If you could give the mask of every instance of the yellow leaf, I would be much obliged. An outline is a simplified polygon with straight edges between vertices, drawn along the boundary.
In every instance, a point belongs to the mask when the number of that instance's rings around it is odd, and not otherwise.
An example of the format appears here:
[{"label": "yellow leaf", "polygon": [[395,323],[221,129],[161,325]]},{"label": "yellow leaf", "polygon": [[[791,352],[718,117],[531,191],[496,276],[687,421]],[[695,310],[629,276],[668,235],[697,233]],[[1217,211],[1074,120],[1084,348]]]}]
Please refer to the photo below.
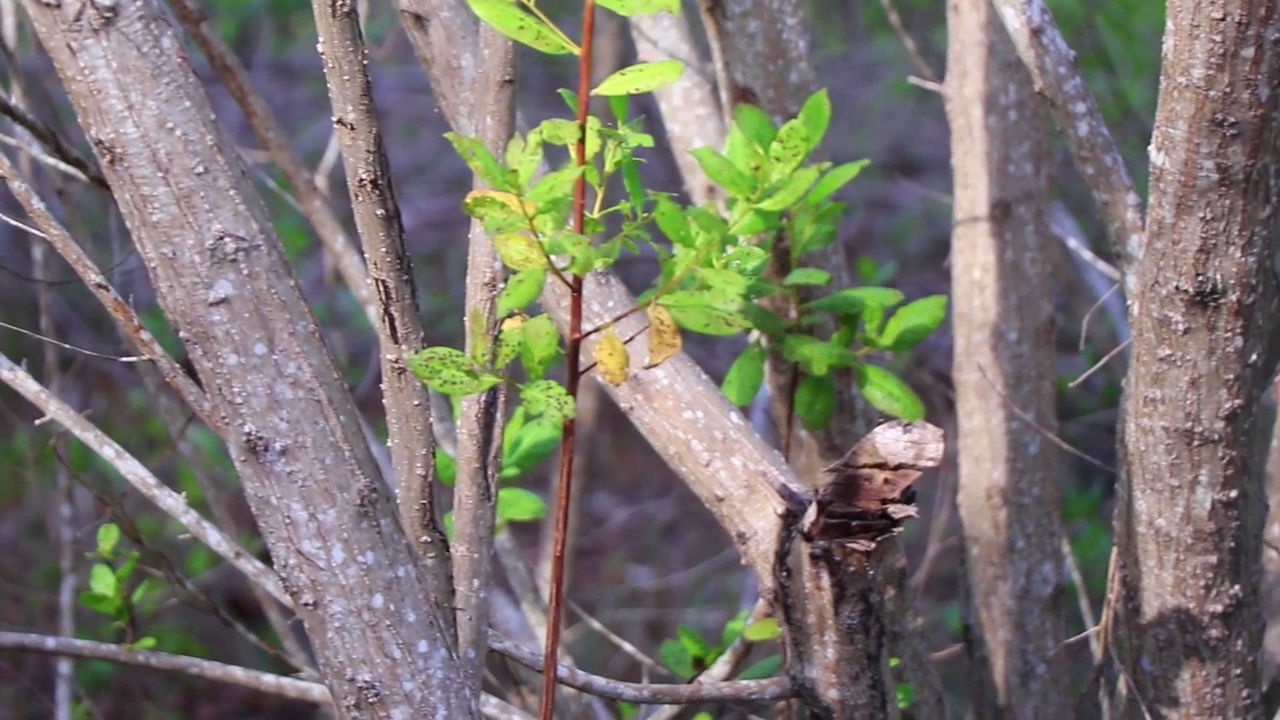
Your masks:
[{"label": "yellow leaf", "polygon": [[648,349],[649,355],[646,367],[653,367],[658,365],[682,350],[682,335],[672,315],[666,308],[656,304],[650,304],[647,309],[650,326],[648,340]]},{"label": "yellow leaf", "polygon": [[500,327],[500,331],[506,331],[516,329],[522,326],[523,324],[528,318],[524,313],[516,313],[502,320]]},{"label": "yellow leaf", "polygon": [[546,267],[547,263],[546,254],[537,240],[521,233],[501,233],[493,238],[494,246],[504,264],[516,271],[529,270]]},{"label": "yellow leaf", "polygon": [[537,213],[537,204],[529,200],[522,200],[512,193],[494,190],[472,190],[464,198],[464,208],[486,200],[496,201],[527,217],[534,217]]},{"label": "yellow leaf", "polygon": [[629,370],[629,354],[625,345],[612,326],[602,332],[600,340],[596,344],[594,351],[597,368],[606,381],[614,385],[619,385],[627,379]]}]

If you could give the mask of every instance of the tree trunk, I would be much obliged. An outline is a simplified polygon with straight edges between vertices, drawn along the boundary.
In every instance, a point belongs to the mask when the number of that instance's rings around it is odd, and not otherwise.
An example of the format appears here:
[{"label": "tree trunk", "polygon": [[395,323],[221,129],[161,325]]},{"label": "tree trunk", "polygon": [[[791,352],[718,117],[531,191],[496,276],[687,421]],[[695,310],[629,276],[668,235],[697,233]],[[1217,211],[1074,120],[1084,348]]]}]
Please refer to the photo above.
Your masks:
[{"label": "tree trunk", "polygon": [[166,314],[177,328],[225,432],[227,444],[269,551],[303,621],[341,716],[471,718],[477,711],[459,696],[456,662],[443,620],[428,601],[433,593],[397,519],[396,508],[359,428],[356,411],[292,276],[268,216],[231,141],[216,120],[204,91],[181,52],[182,41],[152,3],[26,3],[26,10],[57,71],[114,194]]},{"label": "tree trunk", "polygon": [[1131,699],[1154,717],[1239,718],[1258,716],[1263,619],[1260,610],[1261,536],[1266,506],[1260,440],[1265,429],[1255,413],[1276,363],[1275,215],[1280,184],[1277,174],[1277,101],[1280,96],[1280,14],[1273,0],[1202,2],[1175,0],[1168,5],[1159,104],[1151,150],[1151,194],[1145,248],[1131,285],[1132,363],[1127,385],[1121,454],[1124,479],[1116,519],[1123,594],[1119,644],[1136,687]]},{"label": "tree trunk", "polygon": [[1066,636],[1066,586],[1063,567],[1056,450],[1034,425],[1052,432],[1056,424],[1052,287],[1048,259],[1050,249],[1047,124],[1027,73],[989,3],[949,0],[948,5],[948,58],[945,97],[952,138],[954,213],[951,256],[955,383],[959,460],[958,506],[964,529],[967,571],[973,595],[973,659],[995,688],[994,707],[978,707],[977,715],[1010,718],[1072,717],[1064,655],[1057,646]]}]

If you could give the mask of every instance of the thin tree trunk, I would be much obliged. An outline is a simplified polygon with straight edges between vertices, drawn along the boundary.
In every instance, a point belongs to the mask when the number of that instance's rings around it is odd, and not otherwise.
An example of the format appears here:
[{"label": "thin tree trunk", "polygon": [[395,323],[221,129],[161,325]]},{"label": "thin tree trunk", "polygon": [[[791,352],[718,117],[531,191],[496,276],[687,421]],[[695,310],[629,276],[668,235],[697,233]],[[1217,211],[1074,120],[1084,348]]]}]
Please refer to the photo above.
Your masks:
[{"label": "thin tree trunk", "polygon": [[1277,117],[1280,81],[1280,13],[1274,0],[1173,1],[1168,4],[1159,104],[1151,147],[1151,187],[1145,252],[1131,284],[1132,360],[1127,386],[1121,451],[1123,476],[1116,526],[1123,588],[1119,643],[1142,706],[1156,717],[1241,718],[1258,716],[1263,617],[1260,611],[1261,541],[1266,506],[1260,441],[1266,429],[1255,412],[1276,363],[1275,216],[1280,188],[1277,163]]},{"label": "thin tree trunk", "polygon": [[948,3],[948,57],[945,97],[952,138],[954,221],[951,258],[954,338],[954,369],[959,459],[958,507],[964,530],[967,572],[973,596],[975,660],[994,686],[996,707],[977,707],[979,717],[1038,718],[1071,717],[1064,653],[1054,651],[1066,635],[1066,587],[1060,544],[1061,532],[1056,450],[1034,425],[1052,431],[1056,424],[1052,287],[1048,258],[1053,242],[1047,218],[1049,153],[1047,123],[1027,74],[990,3],[952,0]]}]

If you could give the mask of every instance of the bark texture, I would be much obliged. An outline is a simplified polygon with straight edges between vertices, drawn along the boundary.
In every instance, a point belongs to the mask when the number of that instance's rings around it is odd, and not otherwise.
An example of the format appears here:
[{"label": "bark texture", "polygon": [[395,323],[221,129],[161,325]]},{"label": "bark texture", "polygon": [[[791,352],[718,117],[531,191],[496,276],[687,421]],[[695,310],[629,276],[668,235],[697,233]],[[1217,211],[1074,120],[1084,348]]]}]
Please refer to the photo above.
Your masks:
[{"label": "bark texture", "polygon": [[347,717],[471,717],[476,709],[459,700],[455,658],[442,620],[426,600],[433,593],[399,523],[392,498],[363,439],[355,409],[291,274],[264,207],[182,52],[182,43],[155,4],[137,2],[91,3],[24,3],[42,45],[46,48],[112,189],[166,313],[177,328],[216,413],[223,419],[226,442],[271,555],[303,620],[339,713]]},{"label": "bark texture", "polygon": [[1064,653],[1054,651],[1066,635],[1066,587],[1062,557],[1056,450],[1019,411],[1050,432],[1056,425],[1054,330],[1049,254],[1054,242],[1048,224],[1048,127],[1027,73],[990,3],[948,1],[948,50],[945,98],[951,132],[954,199],[951,263],[955,347],[953,369],[958,430],[958,505],[963,528],[975,628],[972,657],[995,685],[995,707],[977,707],[978,715],[1011,718],[1070,717],[1072,708]]},{"label": "bark texture", "polygon": [[1266,504],[1257,406],[1275,367],[1277,211],[1277,102],[1280,98],[1280,12],[1271,0],[1172,1],[1168,4],[1159,103],[1151,149],[1151,186],[1145,254],[1136,271],[1129,305],[1133,329],[1132,365],[1127,384],[1122,447],[1124,482],[1116,516],[1123,594],[1119,641],[1141,705],[1155,717],[1238,718],[1258,716],[1263,619],[1260,611],[1261,541]]}]

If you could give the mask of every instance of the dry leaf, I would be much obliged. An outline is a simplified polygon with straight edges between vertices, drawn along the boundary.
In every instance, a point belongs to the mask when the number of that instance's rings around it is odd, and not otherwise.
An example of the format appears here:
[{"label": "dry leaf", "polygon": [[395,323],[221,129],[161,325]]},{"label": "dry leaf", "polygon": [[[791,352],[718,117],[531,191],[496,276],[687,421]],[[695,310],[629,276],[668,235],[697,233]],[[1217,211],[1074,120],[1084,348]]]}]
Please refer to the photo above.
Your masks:
[{"label": "dry leaf", "polygon": [[599,372],[606,381],[614,385],[619,385],[628,378],[630,360],[627,348],[612,326],[603,331],[594,351],[595,358]]},{"label": "dry leaf", "polygon": [[664,307],[655,303],[649,305],[646,311],[649,319],[650,326],[648,338],[648,359],[646,367],[655,367],[677,353],[682,349],[682,335],[670,312]]}]

